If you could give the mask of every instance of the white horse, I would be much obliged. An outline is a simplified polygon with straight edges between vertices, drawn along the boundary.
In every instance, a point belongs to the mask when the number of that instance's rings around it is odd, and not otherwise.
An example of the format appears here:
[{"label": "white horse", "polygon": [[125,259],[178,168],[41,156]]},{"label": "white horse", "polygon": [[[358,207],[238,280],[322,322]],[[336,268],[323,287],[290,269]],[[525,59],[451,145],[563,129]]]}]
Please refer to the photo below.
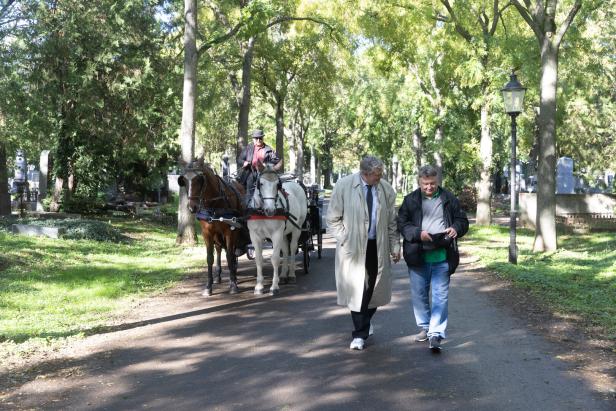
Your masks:
[{"label": "white horse", "polygon": [[263,215],[255,215],[249,218],[247,224],[255,251],[255,259],[257,267],[257,282],[254,293],[263,294],[263,240],[269,238],[273,246],[271,261],[273,268],[273,279],[269,294],[274,295],[279,292],[279,267],[281,259],[281,251],[283,264],[281,277],[284,282],[295,282],[295,256],[301,231],[301,227],[307,216],[307,200],[305,192],[299,184],[293,181],[281,182],[278,175],[270,165],[265,165],[257,179],[257,185],[252,198],[250,207],[263,211]]}]

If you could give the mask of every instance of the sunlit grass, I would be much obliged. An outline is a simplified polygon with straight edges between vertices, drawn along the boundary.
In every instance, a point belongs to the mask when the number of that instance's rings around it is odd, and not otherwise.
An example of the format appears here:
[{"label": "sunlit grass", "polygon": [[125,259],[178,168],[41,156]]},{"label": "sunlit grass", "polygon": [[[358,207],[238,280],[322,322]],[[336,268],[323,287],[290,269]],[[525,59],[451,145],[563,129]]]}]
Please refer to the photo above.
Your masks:
[{"label": "sunlit grass", "polygon": [[479,257],[486,267],[511,280],[517,286],[528,290],[540,300],[556,311],[581,317],[585,324],[605,330],[605,335],[609,338],[616,339],[616,233],[569,234],[559,236],[559,250],[551,253],[532,253],[534,232],[523,229],[517,229],[517,243],[519,248],[518,265],[508,264],[509,229],[505,227],[481,227],[473,226],[465,238],[462,247]]},{"label": "sunlit grass", "polygon": [[135,220],[115,221],[113,225],[133,240],[119,243],[78,240],[60,240],[20,236],[0,232],[0,324],[0,341],[12,341],[18,343],[34,338],[52,339],[84,334],[109,321],[112,316],[127,308],[134,299],[164,290],[196,267],[203,264],[204,255],[200,253],[189,253],[175,246],[175,229]]}]

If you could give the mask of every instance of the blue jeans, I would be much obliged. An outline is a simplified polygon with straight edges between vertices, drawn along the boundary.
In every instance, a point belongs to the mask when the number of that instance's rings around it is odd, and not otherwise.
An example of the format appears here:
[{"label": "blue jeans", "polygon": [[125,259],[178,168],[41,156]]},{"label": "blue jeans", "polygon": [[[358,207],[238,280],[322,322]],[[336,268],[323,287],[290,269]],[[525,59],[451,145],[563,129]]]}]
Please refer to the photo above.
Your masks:
[{"label": "blue jeans", "polygon": [[[446,339],[446,331],[448,316],[448,294],[450,278],[448,271],[448,263],[445,261],[438,263],[424,263],[422,266],[409,268],[409,272],[411,287],[412,306],[414,313],[417,325],[428,332],[428,336],[439,336]],[[432,293],[432,304],[430,307],[430,290]]]}]

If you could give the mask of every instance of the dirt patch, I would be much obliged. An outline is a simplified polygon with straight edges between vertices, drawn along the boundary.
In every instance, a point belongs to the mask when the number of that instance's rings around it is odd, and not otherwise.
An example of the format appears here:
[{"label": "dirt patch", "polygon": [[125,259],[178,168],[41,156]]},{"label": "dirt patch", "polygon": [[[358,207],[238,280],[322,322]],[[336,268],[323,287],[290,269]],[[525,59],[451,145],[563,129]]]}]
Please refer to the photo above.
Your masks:
[{"label": "dirt patch", "polygon": [[616,400],[616,347],[614,341],[606,337],[606,333],[601,329],[587,326],[581,319],[575,316],[553,311],[540,302],[538,298],[521,289],[514,286],[510,281],[487,269],[479,264],[477,259],[466,255],[463,260],[467,265],[464,270],[485,288],[490,299],[513,315],[523,320],[530,330],[541,335],[554,344],[555,353],[556,357],[567,363],[599,392],[612,400]]}]

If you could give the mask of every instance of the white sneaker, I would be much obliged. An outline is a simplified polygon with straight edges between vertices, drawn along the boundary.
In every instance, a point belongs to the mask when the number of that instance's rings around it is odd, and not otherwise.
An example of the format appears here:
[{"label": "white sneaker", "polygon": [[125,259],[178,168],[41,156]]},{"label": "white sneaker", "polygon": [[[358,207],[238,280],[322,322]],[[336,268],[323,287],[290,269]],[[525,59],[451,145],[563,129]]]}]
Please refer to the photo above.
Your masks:
[{"label": "white sneaker", "polygon": [[369,336],[372,336],[374,333],[374,328],[372,324],[370,324],[369,332]]},{"label": "white sneaker", "polygon": [[355,350],[363,350],[364,346],[364,339],[360,338],[354,338],[350,345],[350,349]]}]

